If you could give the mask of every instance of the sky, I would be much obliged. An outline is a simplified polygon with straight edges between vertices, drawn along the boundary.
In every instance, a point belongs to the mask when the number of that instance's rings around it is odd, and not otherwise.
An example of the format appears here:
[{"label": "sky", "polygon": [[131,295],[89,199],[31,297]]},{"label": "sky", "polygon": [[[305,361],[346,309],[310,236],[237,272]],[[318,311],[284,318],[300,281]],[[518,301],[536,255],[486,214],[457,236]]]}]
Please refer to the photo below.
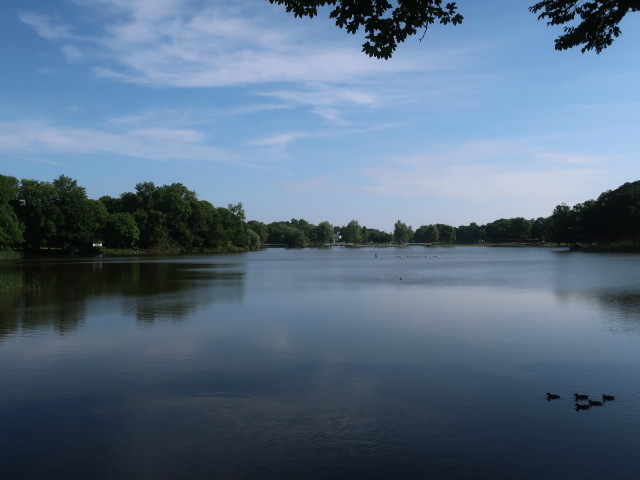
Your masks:
[{"label": "sky", "polygon": [[527,10],[533,0],[458,1],[464,20],[459,26],[432,25],[423,40],[411,36],[388,61],[369,58],[361,51],[362,35],[351,35],[335,26],[324,9],[316,19],[300,19],[263,0],[4,0],[0,4],[0,174],[50,182],[62,174],[77,180],[91,199],[134,191],[138,182],[181,183],[218,207],[243,202],[247,218],[269,222],[303,218],[314,224],[327,220],[334,225],[346,225],[352,218],[365,226],[391,232],[397,219],[415,227],[438,223],[453,225],[484,224],[501,218],[550,216],[557,204],[575,205],[640,177],[640,14],[629,14],[621,24],[622,35],[604,52],[555,51],[552,44],[562,27],[549,27]]}]

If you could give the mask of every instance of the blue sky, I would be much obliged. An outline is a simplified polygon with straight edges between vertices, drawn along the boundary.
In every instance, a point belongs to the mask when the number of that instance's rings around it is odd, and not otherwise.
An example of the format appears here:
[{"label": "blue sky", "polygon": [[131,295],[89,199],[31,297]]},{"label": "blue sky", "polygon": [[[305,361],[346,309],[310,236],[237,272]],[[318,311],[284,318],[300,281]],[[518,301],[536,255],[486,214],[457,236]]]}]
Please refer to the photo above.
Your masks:
[{"label": "blue sky", "polygon": [[458,3],[465,22],[459,26],[432,26],[422,43],[415,37],[402,44],[390,61],[371,59],[360,52],[362,39],[338,29],[324,14],[314,19],[297,19],[263,0],[3,0],[0,6],[0,174],[50,181],[63,174],[78,180],[92,199],[134,190],[136,182],[182,183],[218,207],[243,201],[248,218],[267,222],[302,218],[316,224],[324,220],[340,226],[355,218],[360,224],[389,231],[397,219],[412,225],[486,223],[500,218],[548,216],[559,202],[574,205],[640,176],[640,15],[628,15],[621,25],[624,34],[603,54],[554,51],[553,40],[562,30],[548,27],[526,9],[534,1],[492,0]]}]

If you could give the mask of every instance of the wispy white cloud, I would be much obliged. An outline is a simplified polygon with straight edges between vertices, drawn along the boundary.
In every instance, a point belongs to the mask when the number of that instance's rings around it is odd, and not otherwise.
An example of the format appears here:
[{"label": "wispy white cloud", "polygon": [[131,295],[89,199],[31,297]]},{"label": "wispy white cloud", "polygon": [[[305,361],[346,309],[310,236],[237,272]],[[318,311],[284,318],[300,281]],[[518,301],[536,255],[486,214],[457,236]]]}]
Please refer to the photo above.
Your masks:
[{"label": "wispy white cloud", "polygon": [[364,190],[371,193],[396,197],[415,198],[434,196],[448,197],[477,203],[497,201],[512,202],[533,205],[563,198],[569,198],[578,192],[583,191],[598,180],[609,170],[606,165],[615,157],[596,156],[578,152],[563,152],[533,146],[527,141],[499,141],[473,142],[450,148],[442,148],[435,152],[395,158],[390,164],[361,169],[360,173],[365,179]]},{"label": "wispy white cloud", "polygon": [[335,47],[328,43],[302,38],[300,28],[279,29],[271,23],[268,5],[258,6],[241,2],[236,6],[216,5],[194,10],[192,1],[182,0],[151,2],[144,0],[101,0],[88,3],[90,7],[99,10],[101,22],[96,25],[95,33],[81,35],[72,27],[40,13],[25,12],[20,15],[21,20],[32,27],[43,38],[60,43],[67,56],[78,58],[85,56],[95,62],[96,72],[136,83],[164,86],[189,87],[214,87],[272,82],[314,83],[347,81],[369,74],[413,69],[406,62],[384,63],[367,58],[356,48]]},{"label": "wispy white cloud", "polygon": [[306,106],[313,112],[333,124],[342,125],[346,123],[342,111],[350,106],[367,107],[379,104],[381,93],[390,94],[386,80],[395,76],[459,70],[464,64],[468,51],[425,51],[421,59],[400,56],[390,63],[364,56],[355,42],[345,42],[341,32],[334,33],[343,41],[328,40],[325,31],[320,42],[316,34],[324,27],[320,22],[302,24],[284,14],[281,8],[264,2],[246,1],[206,4],[189,0],[87,0],[75,2],[86,14],[74,17],[76,22],[83,18],[85,23],[70,25],[55,17],[38,12],[23,12],[19,18],[44,38],[58,45],[69,62],[83,62],[96,75],[118,81],[150,86],[189,88],[209,88],[254,85],[266,89],[261,93],[290,104]]},{"label": "wispy white cloud", "polygon": [[277,147],[281,149],[285,148],[292,142],[299,139],[304,138],[308,136],[308,134],[300,133],[284,133],[266,138],[261,139],[251,142],[252,145]]},{"label": "wispy white cloud", "polygon": [[21,12],[19,15],[20,20],[31,27],[42,37],[48,40],[54,41],[65,40],[63,41],[74,40],[82,41],[83,38],[73,33],[71,27],[65,24],[56,21],[48,16],[34,12]]},{"label": "wispy white cloud", "polygon": [[245,160],[239,155],[208,143],[209,139],[205,132],[195,130],[157,127],[140,128],[123,131],[111,131],[103,129],[56,126],[41,120],[22,120],[24,121],[0,123],[0,151],[52,154],[105,153],[121,156],[134,157],[158,161],[177,160],[188,160],[209,161],[247,166],[258,166],[255,162]]}]

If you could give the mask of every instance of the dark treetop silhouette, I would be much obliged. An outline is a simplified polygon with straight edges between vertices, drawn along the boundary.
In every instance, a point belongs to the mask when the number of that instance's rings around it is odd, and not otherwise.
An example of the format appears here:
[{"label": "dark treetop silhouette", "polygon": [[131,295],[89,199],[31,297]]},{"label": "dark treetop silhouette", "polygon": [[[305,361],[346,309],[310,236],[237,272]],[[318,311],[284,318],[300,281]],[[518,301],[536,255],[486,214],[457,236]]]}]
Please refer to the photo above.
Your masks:
[{"label": "dark treetop silhouette", "polygon": [[[364,29],[366,41],[362,46],[365,53],[373,57],[387,59],[391,57],[397,46],[411,36],[421,32],[423,38],[429,26],[435,23],[456,25],[462,23],[463,17],[458,11],[456,2],[444,2],[439,0],[268,0],[272,3],[284,5],[287,11],[298,17],[318,15],[318,9],[322,7],[330,7],[329,17],[335,20],[336,25],[352,34]],[[538,19],[546,19],[549,26],[564,25],[564,33],[555,40],[555,49],[563,50],[582,45],[582,52],[593,49],[598,53],[612,44],[615,37],[619,36],[622,30],[617,26],[627,13],[640,11],[640,0],[602,0],[596,1],[574,0],[545,0],[536,3],[528,9],[533,13],[538,14]]]}]

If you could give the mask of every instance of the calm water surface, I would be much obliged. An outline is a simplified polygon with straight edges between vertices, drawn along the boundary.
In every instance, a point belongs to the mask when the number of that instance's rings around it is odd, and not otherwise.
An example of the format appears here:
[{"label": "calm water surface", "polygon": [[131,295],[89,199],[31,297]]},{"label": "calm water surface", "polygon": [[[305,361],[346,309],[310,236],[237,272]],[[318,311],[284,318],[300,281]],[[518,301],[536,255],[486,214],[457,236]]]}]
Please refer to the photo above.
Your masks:
[{"label": "calm water surface", "polygon": [[[572,253],[543,249],[417,248],[269,250],[238,255],[132,259],[50,260],[0,264],[0,273],[32,287],[28,293],[3,293],[0,297],[0,470],[6,479],[426,479],[459,479],[640,478],[640,256]],[[574,411],[573,392],[616,395],[616,400],[585,411]],[[560,400],[546,401],[547,391],[561,394]]]}]

